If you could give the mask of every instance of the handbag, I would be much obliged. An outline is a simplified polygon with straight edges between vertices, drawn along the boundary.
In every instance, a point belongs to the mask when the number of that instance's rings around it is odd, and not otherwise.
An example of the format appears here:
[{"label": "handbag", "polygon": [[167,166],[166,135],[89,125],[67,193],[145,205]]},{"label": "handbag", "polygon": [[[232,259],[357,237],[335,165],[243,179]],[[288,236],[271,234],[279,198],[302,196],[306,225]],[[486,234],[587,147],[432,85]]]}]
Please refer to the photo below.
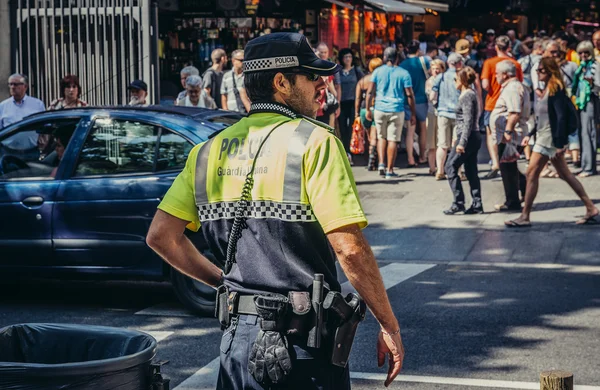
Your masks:
[{"label": "handbag", "polygon": [[365,131],[363,127],[359,116],[354,121],[352,127],[352,133],[350,143],[350,151],[352,154],[359,155],[364,154],[365,150]]}]

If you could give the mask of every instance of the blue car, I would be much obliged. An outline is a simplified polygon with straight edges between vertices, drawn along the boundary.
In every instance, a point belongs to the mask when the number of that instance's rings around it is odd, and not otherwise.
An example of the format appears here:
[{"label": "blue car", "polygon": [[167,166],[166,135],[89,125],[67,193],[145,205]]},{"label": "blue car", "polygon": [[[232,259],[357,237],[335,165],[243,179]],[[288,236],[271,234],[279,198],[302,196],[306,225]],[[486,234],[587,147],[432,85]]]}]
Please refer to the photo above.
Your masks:
[{"label": "blue car", "polygon": [[[136,108],[119,107],[115,108],[85,108],[46,112],[30,116],[0,131],[0,275],[70,278],[93,277],[118,279],[170,280],[178,297],[189,309],[202,314],[212,314],[214,307],[214,290],[177,272],[160,259],[145,243],[145,238],[157,206],[177,175],[184,168],[190,149],[241,119],[241,115],[233,112],[177,107],[158,107]],[[196,246],[217,264],[222,265],[210,254],[200,234],[191,232],[190,237]]]}]

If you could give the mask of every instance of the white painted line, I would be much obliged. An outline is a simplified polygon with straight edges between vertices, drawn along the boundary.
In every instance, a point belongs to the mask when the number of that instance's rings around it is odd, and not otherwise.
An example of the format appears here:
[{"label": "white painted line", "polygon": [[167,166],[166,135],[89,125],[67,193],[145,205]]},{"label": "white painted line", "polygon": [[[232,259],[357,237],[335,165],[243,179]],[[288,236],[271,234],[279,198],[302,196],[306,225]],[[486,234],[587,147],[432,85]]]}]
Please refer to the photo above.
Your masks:
[{"label": "white painted line", "polygon": [[[510,381],[463,378],[454,378],[427,376],[401,375],[396,377],[395,382],[427,383],[428,384],[439,384],[459,386],[465,386],[491,388],[520,389],[526,389],[537,390],[541,387],[539,383],[529,382]],[[372,373],[350,372],[351,379],[370,380],[385,382],[387,375],[382,373]],[[600,386],[595,386],[575,385],[573,390],[600,390]]]},{"label": "white painted line", "polygon": [[173,304],[163,303],[142,310],[135,313],[135,315],[159,316],[176,317],[195,317],[195,315],[181,307]]},{"label": "white painted line", "polygon": [[152,331],[140,330],[150,335],[155,338],[157,342],[163,341],[165,339],[174,333],[175,332],[169,331]]},{"label": "white painted line", "polygon": [[199,370],[176,387],[173,390],[214,390],[217,386],[219,367],[220,369],[220,358],[218,357]]},{"label": "white painted line", "polygon": [[[436,266],[436,264],[427,264],[421,263],[417,264],[413,263],[393,263],[379,269],[382,276],[385,288],[389,289],[423,272]],[[348,282],[342,283],[342,291],[343,295],[356,291],[352,285]]]}]

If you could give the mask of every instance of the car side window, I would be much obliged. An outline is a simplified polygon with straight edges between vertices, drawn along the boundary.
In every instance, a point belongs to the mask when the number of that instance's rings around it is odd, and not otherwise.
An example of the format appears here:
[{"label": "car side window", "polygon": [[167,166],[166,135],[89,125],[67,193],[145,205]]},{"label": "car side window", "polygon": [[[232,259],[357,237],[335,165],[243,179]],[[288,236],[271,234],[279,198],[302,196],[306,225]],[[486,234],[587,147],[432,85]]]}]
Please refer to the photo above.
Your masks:
[{"label": "car side window", "polygon": [[105,175],[113,175],[133,173],[151,173],[154,169],[154,159],[160,128],[156,126],[147,124],[132,120],[126,120],[110,118],[99,118],[95,122],[82,148],[73,177]]},{"label": "car side window", "polygon": [[71,118],[51,121],[47,120],[29,125],[6,137],[0,139],[0,180],[54,179],[63,156],[70,140],[77,127],[80,120]]},{"label": "car side window", "polygon": [[169,130],[163,128],[160,139],[156,171],[182,170],[185,166],[188,156],[193,146],[193,144],[181,136]]}]

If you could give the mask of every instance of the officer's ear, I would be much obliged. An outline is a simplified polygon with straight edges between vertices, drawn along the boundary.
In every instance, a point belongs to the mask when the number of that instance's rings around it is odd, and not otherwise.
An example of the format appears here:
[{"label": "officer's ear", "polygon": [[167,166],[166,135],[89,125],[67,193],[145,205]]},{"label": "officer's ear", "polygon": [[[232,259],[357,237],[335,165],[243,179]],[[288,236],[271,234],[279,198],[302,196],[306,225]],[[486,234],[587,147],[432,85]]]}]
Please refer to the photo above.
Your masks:
[{"label": "officer's ear", "polygon": [[273,83],[274,89],[276,93],[279,93],[283,95],[288,96],[292,94],[292,84],[290,80],[282,73],[277,73],[274,78]]}]

